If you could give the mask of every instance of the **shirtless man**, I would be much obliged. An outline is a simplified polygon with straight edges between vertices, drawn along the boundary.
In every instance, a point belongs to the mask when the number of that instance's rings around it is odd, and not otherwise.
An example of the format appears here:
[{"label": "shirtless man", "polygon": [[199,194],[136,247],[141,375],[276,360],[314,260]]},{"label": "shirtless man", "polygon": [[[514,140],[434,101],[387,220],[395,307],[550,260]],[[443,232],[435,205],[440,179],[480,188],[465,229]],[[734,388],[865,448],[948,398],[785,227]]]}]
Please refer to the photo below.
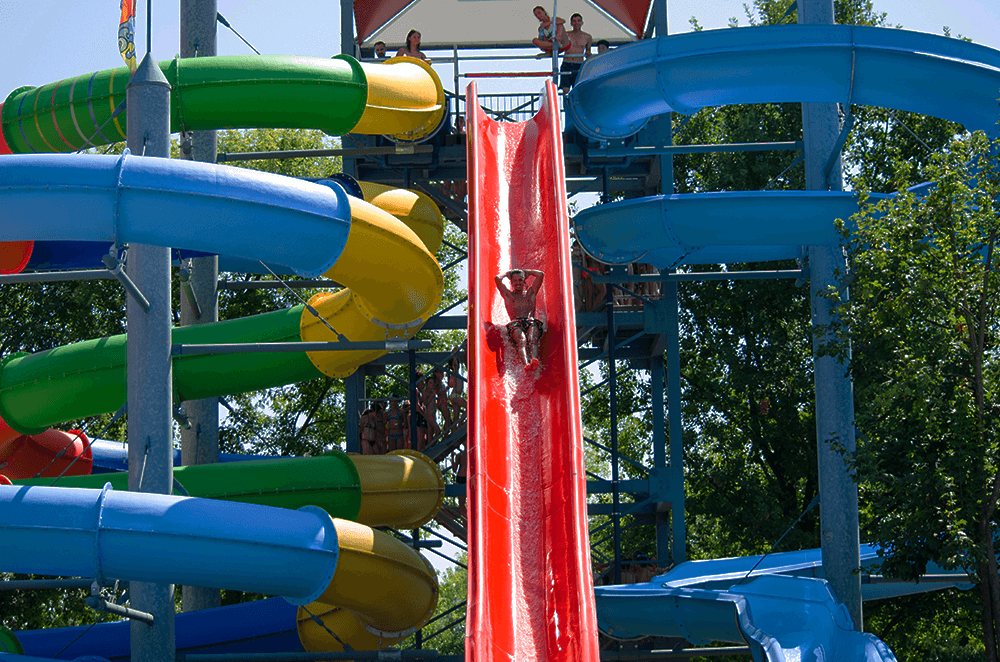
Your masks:
[{"label": "shirtless man", "polygon": [[[545,8],[539,5],[533,8],[533,12],[539,23],[538,32],[538,36],[532,40],[533,45],[545,52],[538,55],[539,58],[552,54],[553,46],[553,21],[549,16]],[[557,16],[554,22],[555,32],[554,36],[560,51],[565,49],[569,42],[567,34],[564,26],[565,20]]]},{"label": "shirtless man", "polygon": [[[543,271],[514,269],[495,277],[495,283],[502,296],[511,321],[506,326],[508,336],[519,352],[525,363],[525,371],[536,371],[539,365],[538,346],[543,330],[542,322],[535,318],[536,298],[544,277]],[[526,287],[526,276],[534,277],[531,285]],[[508,278],[511,285],[509,289],[503,282],[504,278]]]},{"label": "shirtless man", "polygon": [[570,22],[572,29],[567,34],[571,46],[566,50],[560,72],[560,88],[568,94],[575,82],[584,58],[589,58],[591,54],[592,36],[581,29],[583,22],[582,14],[574,13],[571,17]]}]

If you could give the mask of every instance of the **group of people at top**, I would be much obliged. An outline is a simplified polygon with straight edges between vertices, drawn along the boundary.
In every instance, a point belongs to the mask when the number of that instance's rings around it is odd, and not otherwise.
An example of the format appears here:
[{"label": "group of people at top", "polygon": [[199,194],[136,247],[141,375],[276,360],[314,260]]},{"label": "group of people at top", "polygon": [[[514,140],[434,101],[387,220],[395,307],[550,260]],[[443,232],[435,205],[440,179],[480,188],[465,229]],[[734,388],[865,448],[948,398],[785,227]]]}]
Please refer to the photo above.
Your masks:
[{"label": "group of people at top", "polygon": [[[531,42],[543,52],[536,57],[541,58],[552,55],[554,43],[558,45],[558,51],[564,53],[560,71],[560,88],[567,94],[574,85],[584,59],[592,56],[592,35],[582,30],[584,21],[581,14],[575,12],[570,19],[571,30],[567,32],[565,28],[565,20],[560,17],[551,18],[543,6],[534,6],[533,13],[539,22],[538,35]],[[596,46],[598,55],[609,49],[610,45],[608,41],[602,39],[597,42]]]},{"label": "group of people at top", "polygon": [[[609,42],[603,39],[593,44],[591,35],[582,30],[583,18],[581,14],[575,12],[570,19],[571,30],[566,32],[564,19],[557,17],[553,20],[548,14],[545,8],[539,5],[533,8],[533,13],[539,22],[538,33],[531,43],[543,51],[537,57],[541,58],[552,53],[554,43],[558,44],[558,51],[564,54],[560,70],[560,88],[567,94],[574,84],[584,59],[592,55],[591,48],[595,46],[599,55],[610,48]],[[396,52],[396,56],[407,56],[430,61],[420,49],[421,32],[411,28],[406,37],[406,44]],[[374,43],[374,53],[377,60],[386,57],[387,47],[382,40]]]},{"label": "group of people at top", "polygon": [[[406,39],[406,44],[397,51],[395,56],[408,56],[426,61],[430,61],[420,49],[421,34],[418,30],[412,29],[408,33]],[[376,58],[380,59],[386,57],[387,47],[383,41],[377,41],[374,45],[374,53]]]}]

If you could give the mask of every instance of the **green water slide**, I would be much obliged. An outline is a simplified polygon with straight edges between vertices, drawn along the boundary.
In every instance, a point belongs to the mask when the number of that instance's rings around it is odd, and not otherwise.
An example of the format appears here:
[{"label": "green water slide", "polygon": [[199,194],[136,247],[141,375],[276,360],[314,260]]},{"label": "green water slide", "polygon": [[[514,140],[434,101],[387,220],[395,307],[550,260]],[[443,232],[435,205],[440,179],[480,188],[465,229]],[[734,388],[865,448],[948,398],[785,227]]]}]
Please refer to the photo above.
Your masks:
[{"label": "green water slide", "polygon": [[[0,382],[0,417],[21,434],[39,434],[52,425],[65,421],[117,410],[125,403],[127,343],[125,334],[76,343],[28,355],[22,354],[9,356],[3,361]],[[322,375],[303,351],[180,356],[173,358],[174,391],[178,401],[251,391],[305,381]],[[292,308],[209,325],[174,328],[171,341],[176,344],[248,343],[263,342],[300,342],[299,328],[304,305]]]},{"label": "green water slide", "polygon": [[[394,134],[409,139],[421,139],[437,130],[444,115],[442,85],[428,64],[409,58],[398,58],[379,65],[362,64],[350,56],[338,55],[330,59],[292,56],[226,56],[169,60],[159,64],[171,88],[171,132],[233,128],[316,128],[332,136],[353,132]],[[83,75],[37,87],[22,87],[9,94],[0,108],[0,130],[12,153],[69,152],[126,140],[125,92],[131,74],[123,67]]]},{"label": "green water slide", "polygon": [[[225,500],[292,509],[297,509],[307,505],[319,506],[334,517],[356,521],[361,508],[362,494],[358,470],[347,454],[338,451],[318,457],[258,460],[235,463],[226,463],[174,468],[174,478],[189,496]],[[56,484],[61,487],[70,487],[98,489],[109,482],[116,491],[128,491],[128,473],[110,473],[81,476],[68,476],[60,478]],[[13,481],[20,485],[53,485],[53,478]]]}]

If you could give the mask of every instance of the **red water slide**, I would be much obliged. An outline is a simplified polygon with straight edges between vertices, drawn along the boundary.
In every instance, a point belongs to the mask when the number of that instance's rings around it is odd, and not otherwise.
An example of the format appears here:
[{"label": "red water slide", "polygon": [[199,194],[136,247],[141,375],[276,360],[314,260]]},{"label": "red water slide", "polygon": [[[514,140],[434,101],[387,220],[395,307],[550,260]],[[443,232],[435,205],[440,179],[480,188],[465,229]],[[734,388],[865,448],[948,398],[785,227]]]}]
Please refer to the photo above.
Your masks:
[{"label": "red water slide", "polygon": [[[543,107],[533,119],[523,123],[498,123],[487,118],[477,102],[475,82],[468,87],[469,238],[470,510],[466,660],[470,662],[531,661],[597,662],[599,655],[586,514],[586,484],[584,470],[565,177],[556,89],[548,80]],[[545,323],[538,372],[526,372],[506,335],[507,313],[493,277],[512,268],[539,269],[545,274],[535,315]]]}]

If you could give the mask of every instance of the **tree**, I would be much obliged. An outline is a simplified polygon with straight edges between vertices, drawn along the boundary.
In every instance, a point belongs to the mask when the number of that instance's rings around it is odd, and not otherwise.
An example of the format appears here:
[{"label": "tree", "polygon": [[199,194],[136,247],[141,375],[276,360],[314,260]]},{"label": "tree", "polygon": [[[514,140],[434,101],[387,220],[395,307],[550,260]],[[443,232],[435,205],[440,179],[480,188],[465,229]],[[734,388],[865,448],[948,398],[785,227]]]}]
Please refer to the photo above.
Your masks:
[{"label": "tree", "polygon": [[[995,151],[1000,145],[978,134],[954,141],[926,167],[935,188],[922,199],[903,191],[893,199],[869,206],[855,218],[856,228],[845,234],[851,272],[851,299],[840,301],[840,318],[833,326],[839,340],[829,349],[844,357],[852,347],[854,356],[847,364],[854,379],[857,403],[858,450],[851,460],[864,500],[871,504],[869,529],[883,546],[881,572],[902,579],[918,578],[932,561],[948,569],[962,568],[977,579],[981,599],[983,638],[988,661],[997,660],[997,636],[1000,631],[1000,578],[997,571],[994,524],[1000,488],[1000,466],[998,462],[1000,409],[995,403],[1000,383],[998,294],[1000,289],[996,250],[1000,221],[996,206],[1000,180]],[[912,170],[909,164],[897,163],[897,180],[903,188]]]},{"label": "tree", "polygon": [[[440,655],[463,655],[465,648],[465,625],[467,590],[467,555],[463,551],[456,560],[457,565],[447,570],[439,576],[438,601],[432,621],[422,630],[422,647],[436,649]],[[415,646],[415,638],[411,637],[402,644],[407,648]]]}]

